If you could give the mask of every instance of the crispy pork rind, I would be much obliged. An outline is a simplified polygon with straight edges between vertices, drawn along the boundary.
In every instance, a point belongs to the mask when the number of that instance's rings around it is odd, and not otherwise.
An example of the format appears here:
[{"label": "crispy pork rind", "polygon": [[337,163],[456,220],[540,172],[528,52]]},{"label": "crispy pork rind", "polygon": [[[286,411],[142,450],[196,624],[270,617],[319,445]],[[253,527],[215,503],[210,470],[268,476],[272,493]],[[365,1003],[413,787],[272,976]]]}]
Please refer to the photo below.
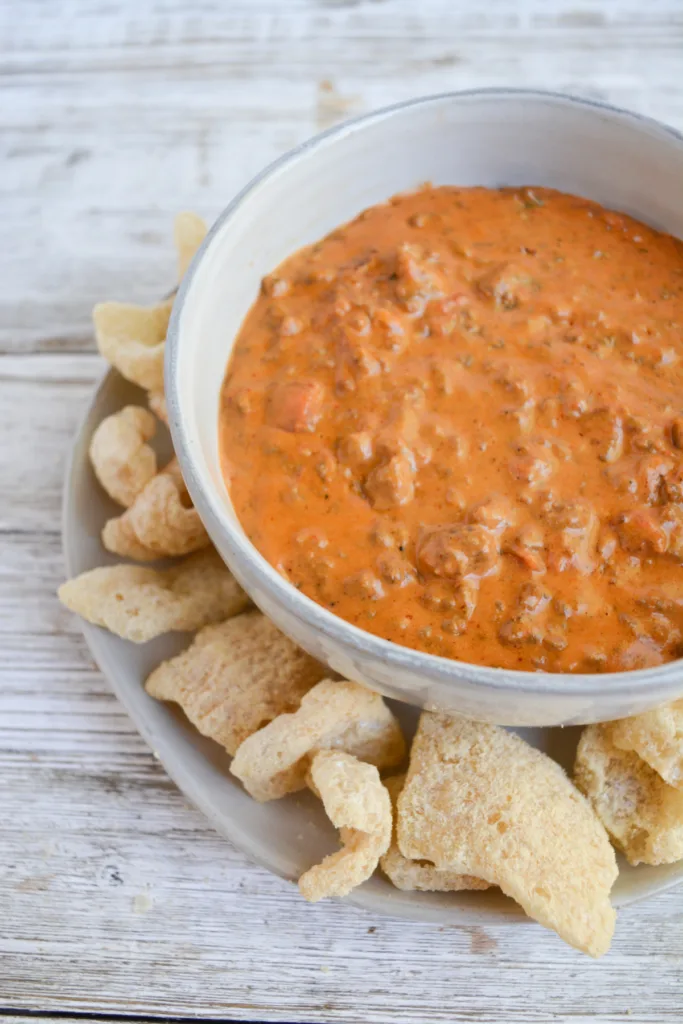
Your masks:
[{"label": "crispy pork rind", "polygon": [[596,957],[608,950],[616,918],[608,897],[617,873],[615,856],[606,832],[591,807],[555,762],[505,729],[445,715],[423,713],[414,742],[406,784],[398,800],[398,846],[406,858],[430,860],[438,868],[469,874],[498,886],[521,905],[529,916],[555,931],[570,944]]},{"label": "crispy pork rind", "polygon": [[174,240],[178,256],[178,279],[182,280],[196,252],[205,238],[207,231],[207,226],[204,220],[196,214],[191,212],[181,212],[176,216],[174,224]]},{"label": "crispy pork rind", "polygon": [[305,872],[299,880],[299,889],[306,900],[313,902],[329,897],[343,897],[371,876],[390,843],[392,827],[392,812],[389,794],[381,782],[377,768],[339,750],[322,750],[314,756],[310,766],[310,786],[322,799],[326,814],[341,834],[342,848]]},{"label": "crispy pork rind", "polygon": [[598,816],[630,863],[665,864],[683,859],[683,792],[669,785],[633,751],[623,751],[613,744],[611,724],[589,726],[583,732],[578,746],[575,767],[575,781],[590,800]]},{"label": "crispy pork rind", "polygon": [[342,750],[379,767],[389,767],[399,763],[404,755],[405,745],[400,726],[381,696],[352,682],[324,679],[307,693],[296,713],[281,715],[250,737],[239,747],[230,769],[242,782],[249,793],[258,801],[276,799],[304,788],[312,757],[322,748]]},{"label": "crispy pork rind", "polygon": [[151,410],[159,420],[168,426],[168,412],[166,398],[165,394],[163,390],[149,392],[148,397],[148,403]]},{"label": "crispy pork rind", "polygon": [[102,542],[105,548],[111,552],[134,561],[143,562],[157,561],[161,556],[140,542],[134,530],[130,520],[127,516],[122,515],[106,522],[102,532]]},{"label": "crispy pork rind", "polygon": [[[163,393],[163,375],[165,342],[173,301],[173,297],[149,307],[117,302],[100,303],[93,308],[93,319],[98,349],[104,358],[128,380],[154,394]],[[177,215],[174,226],[174,238],[178,256],[178,275],[181,279],[206,233],[206,223],[195,214],[186,212]]]},{"label": "crispy pork rind", "polygon": [[163,390],[163,374],[165,341],[173,299],[148,307],[116,302],[106,302],[96,305],[93,310],[93,320],[98,348],[102,356],[128,380],[149,391]]},{"label": "crispy pork rind", "polygon": [[634,751],[671,786],[683,789],[683,700],[679,700],[659,708],[612,723],[611,739],[619,749]]},{"label": "crispy pork rind", "polygon": [[58,591],[59,598],[64,605],[88,621],[134,643],[144,643],[159,635],[172,631],[192,631],[242,612],[248,604],[248,599],[215,550],[211,549],[189,557],[166,571],[141,566],[121,565],[95,568],[63,584]]},{"label": "crispy pork rind", "polygon": [[149,561],[164,557],[186,555],[208,546],[210,542],[209,537],[196,509],[192,506],[176,459],[172,459],[164,469],[150,480],[131,506],[120,516],[107,522],[103,528],[102,541],[107,550],[118,555],[140,561]]},{"label": "crispy pork rind", "polygon": [[387,851],[380,860],[382,870],[397,888],[404,891],[436,891],[443,892],[469,890],[485,890],[491,886],[485,881],[447,869],[440,869],[427,860],[412,860],[403,856],[396,842],[397,820],[397,802],[405,782],[405,774],[384,779],[384,784],[390,795],[394,811],[394,825],[392,841]]},{"label": "crispy pork rind", "polygon": [[99,424],[92,437],[89,450],[90,459],[97,479],[106,492],[114,501],[127,508],[132,504],[145,486],[157,474],[157,461],[155,452],[147,442],[154,436],[156,429],[156,419],[147,409],[134,406],[128,406],[106,418]]},{"label": "crispy pork rind", "polygon": [[190,721],[202,734],[218,742],[233,756],[244,740],[278,715],[296,711],[303,697],[324,675],[323,667],[286,637],[261,613],[255,610],[243,613],[217,625],[208,626],[200,631],[189,648],[176,657],[162,663],[147,679],[146,690],[154,698],[178,703]]}]

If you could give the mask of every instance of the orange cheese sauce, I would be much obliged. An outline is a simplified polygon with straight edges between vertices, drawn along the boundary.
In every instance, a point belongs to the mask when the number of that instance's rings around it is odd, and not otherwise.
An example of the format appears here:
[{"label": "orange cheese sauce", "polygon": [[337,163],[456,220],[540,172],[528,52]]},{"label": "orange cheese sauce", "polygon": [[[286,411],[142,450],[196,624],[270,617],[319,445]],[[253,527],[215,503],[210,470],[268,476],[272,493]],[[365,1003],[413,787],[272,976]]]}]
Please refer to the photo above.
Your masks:
[{"label": "orange cheese sauce", "polygon": [[238,517],[256,548],[298,589],[345,620],[401,645],[482,665],[553,672],[613,671],[654,665],[683,656],[683,243],[592,202],[546,189],[426,188],[371,208],[318,243],[291,256],[267,279],[236,340],[223,387],[219,425],[222,467]]}]

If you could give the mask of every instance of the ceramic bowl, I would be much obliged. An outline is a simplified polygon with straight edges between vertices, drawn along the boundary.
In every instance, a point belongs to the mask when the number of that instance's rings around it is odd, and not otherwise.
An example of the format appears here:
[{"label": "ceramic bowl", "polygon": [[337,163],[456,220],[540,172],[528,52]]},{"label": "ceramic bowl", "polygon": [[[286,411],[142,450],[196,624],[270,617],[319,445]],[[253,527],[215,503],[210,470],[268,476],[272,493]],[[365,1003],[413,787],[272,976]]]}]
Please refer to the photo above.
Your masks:
[{"label": "ceramic bowl", "polygon": [[288,584],[264,559],[246,537],[235,515],[219,467],[217,430],[220,390],[234,339],[259,289],[261,278],[295,250],[318,239],[365,208],[427,181],[437,185],[537,185],[578,194],[683,237],[683,136],[650,120],[603,105],[553,94],[503,89],[435,96],[408,102],[350,121],[307,142],[266,169],[233,200],[214,225],[181,286],[174,308],[167,341],[166,385],[173,442],[192,497],[221,555],[254,601],[287,634],[333,670],[391,697],[426,708],[448,710],[503,725],[550,726],[609,720],[632,714],[679,696],[683,690],[683,662],[629,672],[606,674],[547,674],[487,668],[413,651],[369,634],[331,614]]}]

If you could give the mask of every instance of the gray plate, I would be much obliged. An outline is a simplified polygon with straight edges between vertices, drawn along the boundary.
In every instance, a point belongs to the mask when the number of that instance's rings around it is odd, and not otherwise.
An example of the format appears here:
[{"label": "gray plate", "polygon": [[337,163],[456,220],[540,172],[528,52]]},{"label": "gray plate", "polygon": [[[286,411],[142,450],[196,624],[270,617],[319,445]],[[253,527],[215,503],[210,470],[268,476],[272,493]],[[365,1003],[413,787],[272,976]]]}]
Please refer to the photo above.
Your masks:
[{"label": "gray plate", "polygon": [[[315,798],[309,792],[263,805],[252,801],[228,771],[229,757],[217,744],[200,736],[177,710],[147,697],[142,683],[157,664],[187,646],[189,635],[168,635],[139,647],[83,622],[83,633],[96,661],[142,735],[181,790],[204,813],[217,830],[254,861],[283,878],[293,880],[337,846],[336,835]],[[116,560],[101,547],[100,532],[105,520],[121,511],[102,491],[94,476],[87,455],[89,439],[100,420],[127,404],[146,404],[144,394],[111,370],[98,388],[75,440],[65,482],[63,517],[63,540],[67,572],[70,576]],[[479,893],[436,894],[400,892],[379,873],[346,900],[376,913],[441,924],[487,924],[508,920],[528,921],[516,905],[496,890]],[[613,893],[615,905],[622,906],[676,885],[683,875],[683,862],[667,866],[634,868],[620,861],[620,874]],[[528,740],[567,767],[571,765],[580,729],[519,730]],[[417,712],[407,705],[393,704],[408,734],[413,731]],[[170,453],[170,440],[162,428],[157,451],[163,456]]]}]

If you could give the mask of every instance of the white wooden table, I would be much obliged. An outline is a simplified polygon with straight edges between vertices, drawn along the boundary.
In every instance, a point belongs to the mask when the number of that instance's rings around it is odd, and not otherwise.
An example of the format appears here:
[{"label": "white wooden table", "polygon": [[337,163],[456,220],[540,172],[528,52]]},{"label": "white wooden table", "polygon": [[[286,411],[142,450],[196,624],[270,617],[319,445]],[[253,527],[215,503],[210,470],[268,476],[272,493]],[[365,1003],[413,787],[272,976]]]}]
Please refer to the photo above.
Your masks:
[{"label": "white wooden table", "polygon": [[338,903],[306,907],[292,887],[256,868],[218,837],[175,788],[133,728],[89,656],[75,620],[58,607],[53,593],[63,574],[59,530],[61,480],[68,444],[102,365],[94,350],[89,315],[93,302],[108,297],[151,302],[172,283],[171,216],[190,207],[211,218],[252,174],[281,152],[344,116],[416,94],[494,84],[543,86],[611,100],[683,127],[683,9],[680,0],[516,0],[287,0],[79,0],[0,0],[0,425],[0,1016],[111,1020],[151,1017],[252,1021],[363,1022],[650,1022],[683,1021],[683,888],[621,913],[613,951],[599,964],[582,957],[536,926],[463,927],[446,930],[371,917]]}]

